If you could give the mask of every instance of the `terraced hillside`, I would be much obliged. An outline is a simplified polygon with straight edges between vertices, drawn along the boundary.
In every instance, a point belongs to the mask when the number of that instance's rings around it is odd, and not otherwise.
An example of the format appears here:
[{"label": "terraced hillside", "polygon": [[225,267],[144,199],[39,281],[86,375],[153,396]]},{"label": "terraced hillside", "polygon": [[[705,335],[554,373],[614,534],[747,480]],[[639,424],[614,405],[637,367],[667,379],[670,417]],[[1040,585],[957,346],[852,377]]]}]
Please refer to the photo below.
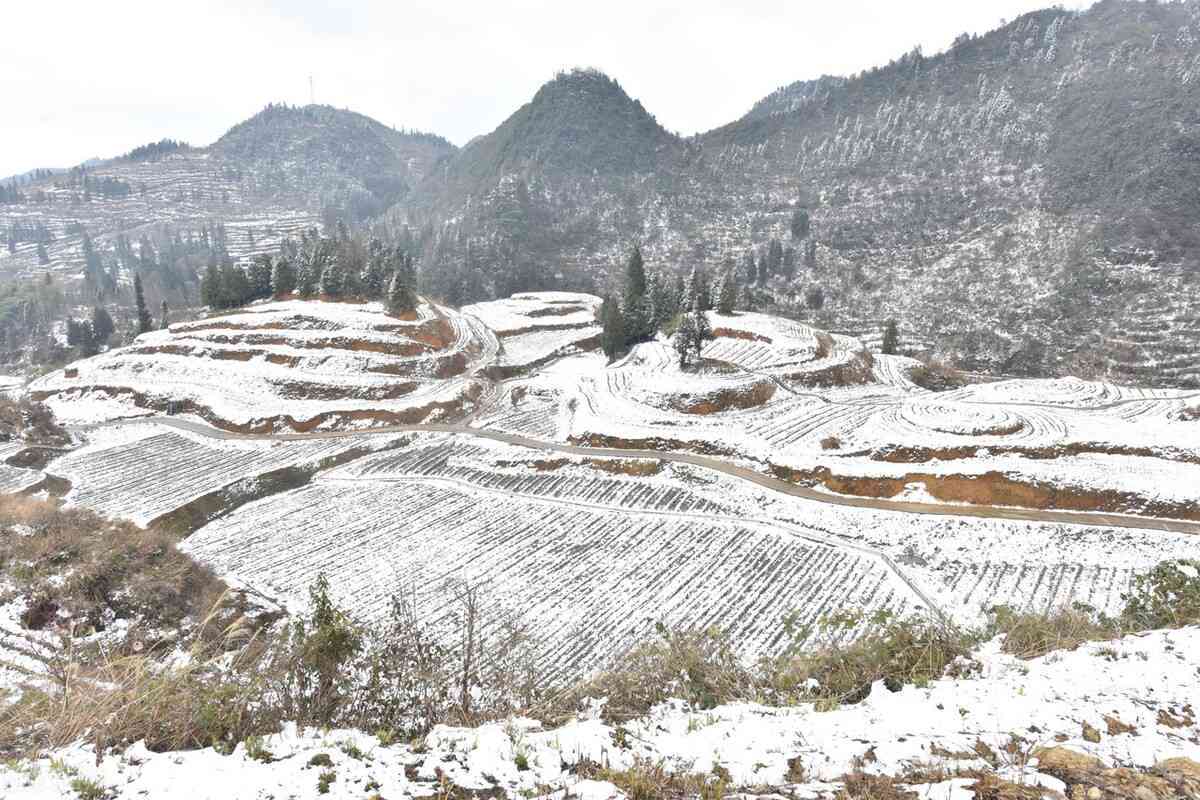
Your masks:
[{"label": "terraced hillside", "polygon": [[527,378],[506,383],[502,398],[472,423],[587,445],[693,451],[749,460],[794,483],[845,495],[1108,512],[1200,519],[1196,486],[1200,484],[1200,438],[1190,410],[1200,396],[1181,390],[1131,388],[1076,379],[1001,381],[938,393],[918,386],[926,367],[909,358],[871,354],[856,340],[761,314],[710,315],[715,338],[704,347],[701,371],[680,370],[669,340],[638,344],[626,357],[608,366],[597,353],[564,358]]},{"label": "terraced hillside", "polygon": [[[714,314],[698,367],[681,370],[670,338],[644,342],[612,364],[593,350],[597,297],[543,292],[471,306],[460,312],[426,303],[405,319],[387,315],[379,305],[314,301],[265,302],[139,337],[133,345],[73,364],[30,385],[87,444],[5,484],[8,492],[43,486],[74,504],[187,534],[186,549],[227,577],[287,603],[300,602],[317,574],[328,574],[340,601],[365,621],[386,616],[391,595],[402,590],[450,637],[454,606],[467,585],[484,597],[484,630],[495,632],[518,624],[536,633],[537,657],[545,669],[568,680],[589,671],[655,626],[725,628],[746,658],[777,654],[813,636],[860,636],[882,610],[976,624],[991,604],[1040,611],[1079,602],[1114,614],[1135,578],[1163,560],[1192,555],[1200,512],[1200,397],[1177,390],[1131,387],[1073,379],[998,381],[931,392],[920,361],[871,353],[857,340],[761,313]],[[867,612],[852,630],[827,631],[821,622],[839,610]]]},{"label": "terraced hillside", "polygon": [[36,381],[30,391],[68,422],[85,423],[157,411],[194,414],[221,428],[246,432],[305,431],[427,421],[466,413],[483,389],[475,373],[493,360],[497,349],[496,337],[475,319],[425,302],[406,320],[386,314],[380,304],[286,301],[253,305],[240,312],[179,324],[140,336],[134,344],[80,362]]},{"label": "terraced hillside", "polygon": [[[618,475],[591,480],[538,472],[520,448],[474,448],[451,442],[423,451],[371,457],[326,474],[303,489],[247,506],[201,529],[186,541],[186,550],[223,573],[237,574],[277,596],[300,597],[319,571],[326,571],[344,603],[361,619],[384,619],[392,592],[414,594],[425,618],[451,631],[456,592],[465,584],[480,587],[489,627],[508,617],[518,618],[537,634],[542,663],[551,675],[576,677],[607,662],[615,652],[650,634],[656,621],[675,628],[719,626],[730,631],[748,658],[777,653],[787,645],[779,626],[783,615],[796,610],[803,624],[841,607],[888,608],[900,614],[922,603],[880,560],[855,550],[801,540],[778,528],[725,515],[679,486],[672,491]],[[512,464],[494,472],[497,459]]]},{"label": "terraced hillside", "polygon": [[[206,149],[183,147],[143,156],[116,158],[88,166],[85,172],[56,173],[19,186],[20,202],[0,203],[0,237],[14,246],[0,249],[0,277],[33,277],[49,271],[73,278],[85,268],[84,231],[103,255],[124,235],[136,243],[142,235],[151,235],[158,247],[163,235],[194,234],[217,222],[224,226],[223,249],[235,260],[277,250],[281,241],[328,220],[345,219],[351,222],[366,219],[400,199],[454,148],[441,137],[392,129],[362,115],[325,106],[271,106],[232,129]],[[39,263],[38,244],[43,244],[49,264]]]}]

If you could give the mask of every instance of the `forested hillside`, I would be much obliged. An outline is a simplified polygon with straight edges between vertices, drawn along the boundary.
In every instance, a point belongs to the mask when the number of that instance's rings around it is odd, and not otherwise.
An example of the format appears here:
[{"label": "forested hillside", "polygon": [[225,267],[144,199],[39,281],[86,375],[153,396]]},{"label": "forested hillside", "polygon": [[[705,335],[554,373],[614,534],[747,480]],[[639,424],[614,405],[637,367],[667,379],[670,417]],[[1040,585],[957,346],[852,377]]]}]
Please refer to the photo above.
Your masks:
[{"label": "forested hillside", "polygon": [[685,141],[670,136],[613,82],[587,71],[560,75],[495,132],[472,143],[400,205],[394,219],[426,230],[425,274],[431,288],[465,300],[538,286],[603,290],[622,250],[640,240],[650,260],[680,271],[736,263],[759,300],[825,325],[877,341],[888,318],[899,320],[901,349],[930,351],[969,368],[1014,374],[1079,374],[1183,384],[1200,381],[1200,310],[1194,297],[1200,243],[1191,223],[1197,209],[1200,4],[1107,0],[1082,13],[1051,9],[1024,16],[985,36],[962,35],[947,52],[929,57],[914,49],[887,66],[847,78],[826,77],[785,86],[762,100],[741,120]]}]

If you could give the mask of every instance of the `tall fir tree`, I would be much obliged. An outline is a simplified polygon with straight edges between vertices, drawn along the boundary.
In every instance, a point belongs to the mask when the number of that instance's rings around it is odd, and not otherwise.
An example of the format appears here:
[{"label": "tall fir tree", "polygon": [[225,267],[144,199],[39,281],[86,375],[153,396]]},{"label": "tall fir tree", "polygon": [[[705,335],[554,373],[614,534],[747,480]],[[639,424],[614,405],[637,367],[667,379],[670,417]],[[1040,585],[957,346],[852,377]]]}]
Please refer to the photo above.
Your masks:
[{"label": "tall fir tree", "polygon": [[260,254],[254,258],[248,269],[248,279],[250,286],[250,299],[255,300],[269,298],[272,293],[272,285],[271,281],[273,270],[273,266],[271,256],[267,254]]},{"label": "tall fir tree", "polygon": [[607,358],[612,361],[625,345],[625,334],[623,317],[619,303],[613,297],[606,297],[601,305],[600,314],[602,327],[601,342],[601,348]]},{"label": "tall fir tree", "polygon": [[215,310],[221,307],[223,294],[219,269],[215,263],[210,263],[201,279],[200,286],[201,303],[211,309]]},{"label": "tall fir tree", "polygon": [[109,312],[102,305],[97,305],[93,308],[92,319],[92,331],[98,346],[102,346],[107,345],[109,338],[115,330],[115,324]]},{"label": "tall fir tree", "polygon": [[881,352],[887,355],[894,355],[898,353],[899,341],[898,327],[895,319],[889,319],[886,324],[882,339]]},{"label": "tall fir tree", "polygon": [[141,277],[140,273],[135,275],[134,282],[135,303],[138,329],[138,335],[143,334],[148,332],[153,329],[153,322],[146,305]]},{"label": "tall fir tree", "polygon": [[625,292],[627,305],[631,297],[644,297],[646,293],[647,283],[643,257],[639,245],[635,244],[626,265],[626,277]]},{"label": "tall fir tree", "polygon": [[803,208],[797,208],[793,213],[790,228],[793,240],[800,241],[808,237],[810,229],[810,220],[808,211]]},{"label": "tall fir tree", "polygon": [[387,306],[389,313],[399,316],[414,311],[418,300],[414,287],[407,281],[403,270],[397,270],[393,275],[389,284],[387,299]]},{"label": "tall fir tree", "polygon": [[674,335],[673,346],[679,358],[679,366],[681,370],[687,367],[695,346],[696,336],[696,323],[693,314],[687,312],[681,319]]},{"label": "tall fir tree", "polygon": [[717,309],[720,314],[725,315],[733,314],[738,294],[738,287],[736,278],[736,274],[732,269],[728,269],[722,274],[718,296],[718,304]]},{"label": "tall fir tree", "polygon": [[625,343],[630,345],[645,341],[653,337],[655,329],[653,310],[647,296],[647,278],[640,246],[635,245],[627,261],[622,312],[624,323]]},{"label": "tall fir tree", "polygon": [[274,297],[280,297],[290,294],[295,290],[296,280],[296,275],[291,262],[286,255],[281,255],[274,260],[271,273],[271,291]]}]

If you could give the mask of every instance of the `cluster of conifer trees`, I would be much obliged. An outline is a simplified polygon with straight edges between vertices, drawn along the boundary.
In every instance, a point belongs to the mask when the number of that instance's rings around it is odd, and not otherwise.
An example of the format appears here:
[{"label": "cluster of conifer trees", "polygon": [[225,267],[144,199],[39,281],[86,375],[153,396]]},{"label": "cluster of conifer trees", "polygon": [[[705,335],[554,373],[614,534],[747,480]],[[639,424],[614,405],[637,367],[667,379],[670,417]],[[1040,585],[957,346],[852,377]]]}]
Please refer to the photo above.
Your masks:
[{"label": "cluster of conifer trees", "polygon": [[687,278],[677,277],[673,282],[660,273],[647,274],[641,250],[635,245],[626,264],[622,296],[618,299],[611,296],[605,298],[600,311],[602,328],[601,346],[606,356],[611,359],[636,344],[653,339],[660,330],[673,328],[675,332],[675,345],[682,367],[699,360],[699,354],[704,342],[713,337],[706,312],[715,309],[722,314],[732,314],[738,302],[738,275],[732,266],[727,267],[713,283],[701,267],[694,267]]},{"label": "cluster of conifer trees", "polygon": [[345,225],[339,225],[333,236],[322,236],[315,228],[304,232],[299,242],[287,240],[278,255],[259,254],[247,267],[228,262],[221,265],[210,264],[201,280],[201,301],[213,309],[225,309],[239,307],[254,300],[295,295],[302,298],[383,300],[393,314],[414,310],[417,303],[415,267],[413,257],[399,247],[385,245],[377,239],[367,241],[351,236]]}]

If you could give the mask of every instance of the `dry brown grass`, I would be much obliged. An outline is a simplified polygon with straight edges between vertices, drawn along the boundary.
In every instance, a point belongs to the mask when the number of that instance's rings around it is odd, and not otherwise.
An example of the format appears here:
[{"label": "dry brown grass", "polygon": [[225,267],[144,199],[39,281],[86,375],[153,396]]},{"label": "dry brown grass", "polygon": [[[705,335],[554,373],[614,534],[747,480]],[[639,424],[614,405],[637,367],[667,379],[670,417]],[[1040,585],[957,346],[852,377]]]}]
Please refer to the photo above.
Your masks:
[{"label": "dry brown grass", "polygon": [[[773,698],[786,702],[813,700],[826,707],[859,702],[869,695],[873,683],[880,681],[895,691],[904,685],[922,686],[947,674],[956,663],[969,664],[968,657],[977,639],[969,634],[919,618],[897,619],[883,611],[869,618],[858,612],[848,612],[827,617],[817,635],[826,644],[801,647],[792,653],[773,660],[762,667],[762,680]],[[864,628],[865,633],[844,644],[851,631]]]},{"label": "dry brown grass", "polygon": [[600,674],[574,691],[575,697],[608,697],[604,712],[606,720],[623,721],[644,715],[654,706],[671,697],[684,699],[696,708],[710,708],[727,700],[753,698],[758,692],[753,674],[741,664],[729,640],[715,630],[673,632],[660,627],[657,637],[637,646],[619,658],[613,668]]},{"label": "dry brown grass", "polygon": [[909,379],[919,386],[932,391],[947,391],[967,385],[970,381],[963,373],[941,362],[931,361],[915,367],[909,372]]},{"label": "dry brown grass", "polygon": [[1090,610],[1078,607],[1060,609],[1047,613],[1027,613],[1017,612],[1007,607],[998,607],[992,610],[991,626],[994,632],[1004,634],[1003,651],[1025,659],[1035,658],[1057,650],[1073,650],[1085,642],[1111,640],[1123,634],[1116,620],[1101,617]]},{"label": "dry brown grass", "polygon": [[126,642],[144,647],[155,644],[140,637],[159,631],[185,629],[189,619],[199,619],[217,604],[227,588],[212,572],[177,550],[175,537],[161,532],[142,530],[128,522],[112,522],[81,508],[64,509],[49,501],[17,496],[0,497],[0,568],[31,608],[25,624],[32,629],[50,628],[77,635],[104,630],[114,619],[132,622]]},{"label": "dry brown grass", "polygon": [[0,397],[0,440],[7,441],[20,440],[30,444],[57,447],[61,447],[70,443],[70,434],[56,422],[52,413],[45,405],[25,399],[17,401],[7,397]]},{"label": "dry brown grass", "polygon": [[629,769],[617,770],[590,762],[581,762],[574,771],[584,778],[611,782],[631,800],[722,800],[731,789],[727,775],[670,771],[663,762],[656,762],[638,757]]},{"label": "dry brown grass", "polygon": [[894,777],[869,774],[859,770],[843,776],[843,787],[835,796],[835,800],[917,800],[918,796],[915,792],[903,788],[899,780]]}]

